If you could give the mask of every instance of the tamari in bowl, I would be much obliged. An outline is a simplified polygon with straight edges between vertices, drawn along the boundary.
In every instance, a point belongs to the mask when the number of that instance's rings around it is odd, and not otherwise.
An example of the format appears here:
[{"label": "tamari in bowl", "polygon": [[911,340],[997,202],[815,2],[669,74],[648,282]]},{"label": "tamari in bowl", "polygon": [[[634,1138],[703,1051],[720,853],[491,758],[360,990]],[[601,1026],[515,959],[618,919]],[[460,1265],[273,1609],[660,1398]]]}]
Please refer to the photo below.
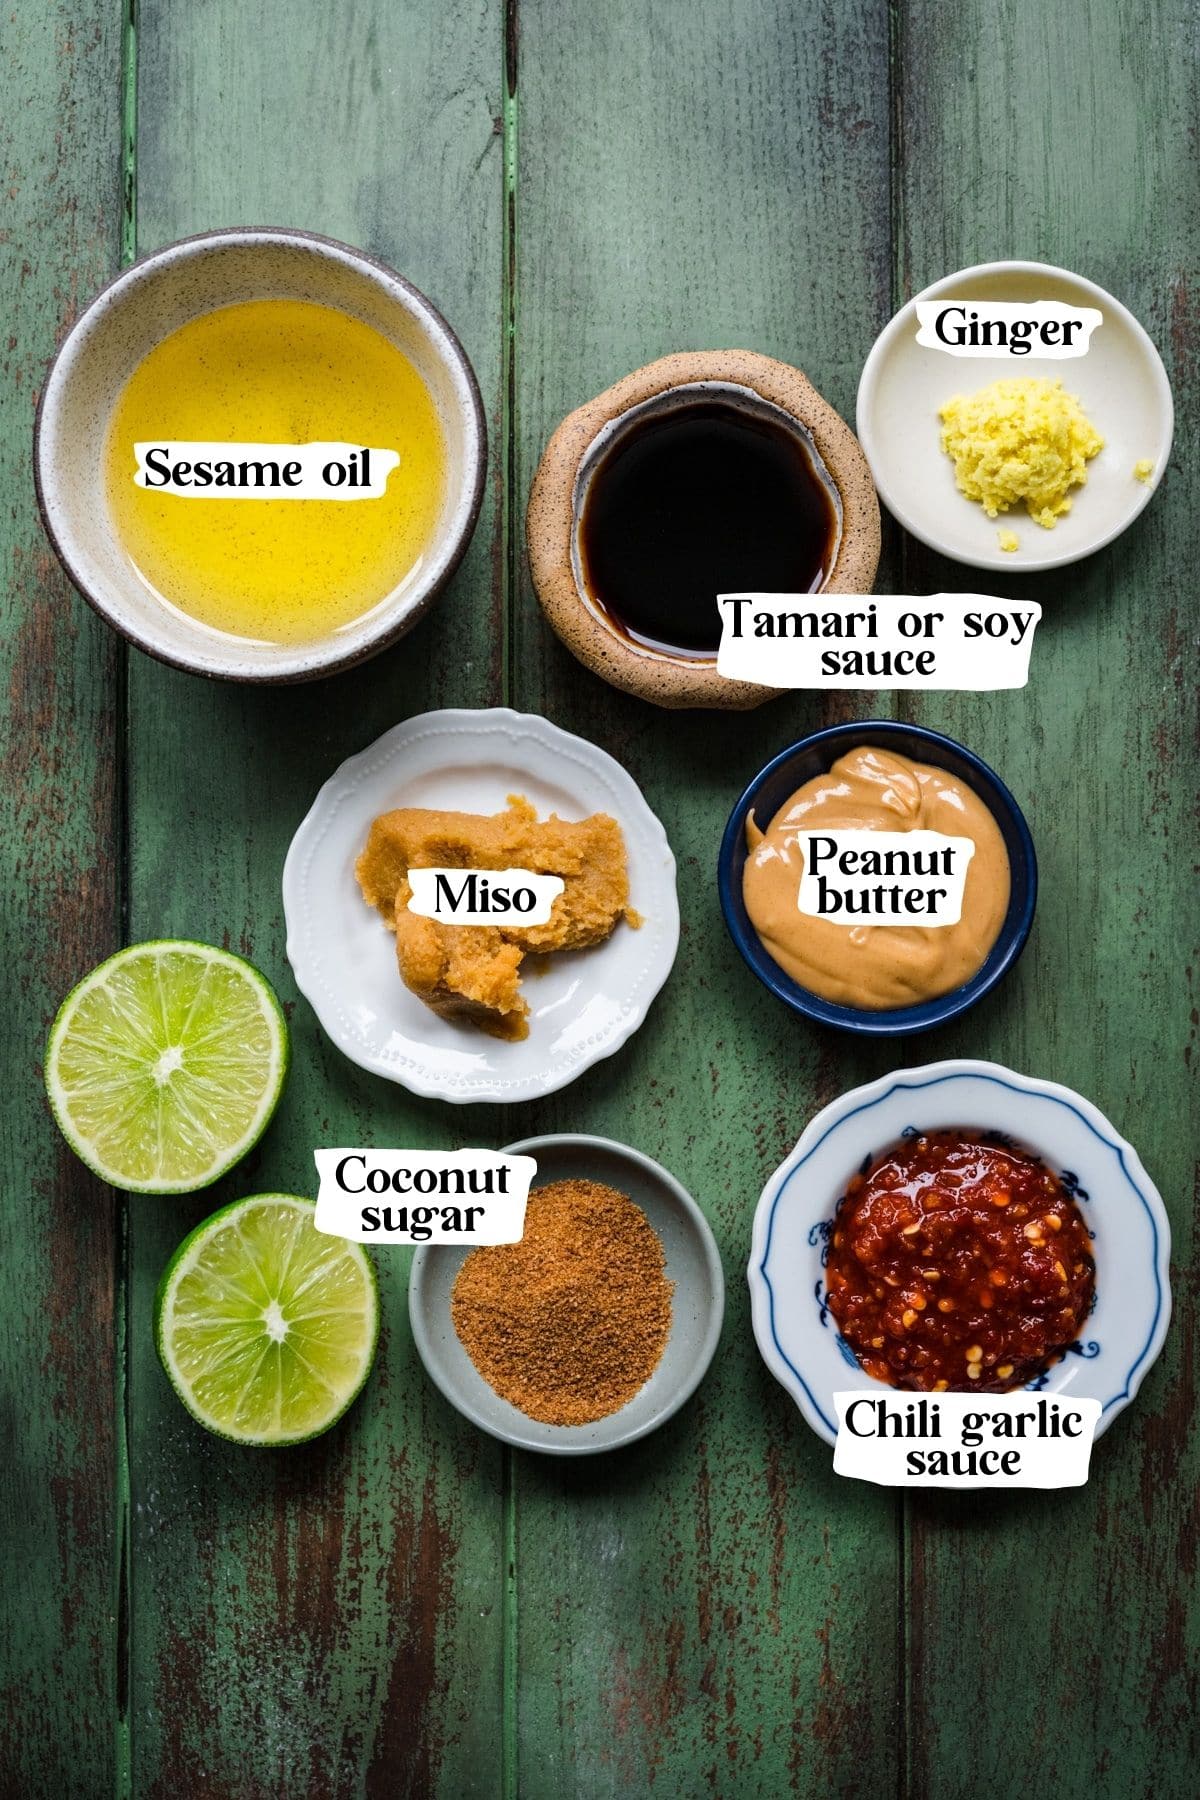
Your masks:
[{"label": "tamari in bowl", "polygon": [[821,592],[860,594],[872,590],[880,549],[879,511],[868,465],[852,431],[798,369],[749,350],[674,353],[635,371],[566,417],[551,436],[533,480],[526,521],[528,556],[537,597],[555,633],[583,664],[614,686],[665,708],[704,707],[747,710],[783,691],[721,676],[715,656],[679,655],[637,643],[618,629],[588,590],[579,544],[590,482],[607,453],[651,417],[673,417],[687,407],[715,401],[778,426],[798,443],[809,468],[831,493],[837,517],[834,559]]}]

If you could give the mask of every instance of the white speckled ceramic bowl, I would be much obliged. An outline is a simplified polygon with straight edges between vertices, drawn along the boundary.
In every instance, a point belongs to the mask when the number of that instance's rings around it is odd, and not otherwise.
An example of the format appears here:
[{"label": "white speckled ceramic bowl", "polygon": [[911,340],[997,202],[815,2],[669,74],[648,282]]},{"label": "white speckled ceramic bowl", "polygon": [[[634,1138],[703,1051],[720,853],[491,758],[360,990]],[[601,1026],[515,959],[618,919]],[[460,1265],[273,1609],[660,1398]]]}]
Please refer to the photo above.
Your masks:
[{"label": "white speckled ceramic bowl", "polygon": [[[478,516],[486,464],[486,429],[477,383],[459,340],[429,301],[399,275],[355,249],[313,234],[274,228],[240,228],[184,239],[137,262],[96,297],[73,326],[50,372],[39,407],[34,454],[38,497],[48,535],[71,580],[93,607],[132,643],[166,663],[208,676],[259,682],[298,682],[352,666],[385,648],[415,624],[456,569]],[[165,606],[139,581],[112,528],[105,490],[103,450],[109,419],[126,380],[157,343],[191,319],[222,306],[265,297],[305,300],[338,309],[371,326],[409,357],[433,398],[445,434],[448,466],[447,490],[434,539],[418,570],[363,617],[324,638],[305,645],[279,646],[232,638]]]}]

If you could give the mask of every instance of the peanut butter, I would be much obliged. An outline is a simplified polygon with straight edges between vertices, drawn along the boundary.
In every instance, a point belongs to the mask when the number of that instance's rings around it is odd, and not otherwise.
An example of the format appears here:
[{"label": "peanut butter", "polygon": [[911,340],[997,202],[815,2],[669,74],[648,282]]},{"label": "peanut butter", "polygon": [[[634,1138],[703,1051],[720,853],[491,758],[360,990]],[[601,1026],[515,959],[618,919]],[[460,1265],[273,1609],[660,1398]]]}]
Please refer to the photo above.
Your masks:
[{"label": "peanut butter", "polygon": [[[1004,840],[992,814],[971,788],[945,771],[872,746],[857,747],[793,793],[763,833],[751,813],[746,826],[748,853],[742,891],[749,917],[766,951],[793,980],[828,1001],[868,1010],[886,1010],[921,1003],[962,985],[981,968],[998,935],[1008,907],[1011,875]],[[976,849],[968,866],[959,923],[942,926],[842,924],[799,911],[799,884],[804,871],[802,833],[851,830],[897,832],[923,830],[972,839]]]}]

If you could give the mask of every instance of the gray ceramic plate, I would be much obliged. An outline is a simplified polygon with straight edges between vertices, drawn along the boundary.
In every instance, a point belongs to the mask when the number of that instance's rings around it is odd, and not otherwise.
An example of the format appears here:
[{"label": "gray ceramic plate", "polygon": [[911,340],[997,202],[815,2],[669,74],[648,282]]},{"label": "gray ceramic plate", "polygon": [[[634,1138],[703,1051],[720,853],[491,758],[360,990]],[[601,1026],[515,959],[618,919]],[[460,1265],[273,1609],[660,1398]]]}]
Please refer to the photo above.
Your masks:
[{"label": "gray ceramic plate", "polygon": [[[91,302],[69,332],[43,387],[36,426],[35,473],[38,497],[49,538],[72,581],[99,614],[142,650],[181,669],[240,681],[283,682],[305,680],[356,665],[394,641],[418,621],[459,564],[479,514],[486,463],[486,426],[478,385],[462,347],[432,304],[400,276],[364,253],[314,233],[256,227],[203,233],[158,250],[129,267]],[[141,579],[114,532],[105,487],[104,437],[119,395],[140,362],[171,332],[213,309],[269,296],[318,303],[366,324],[407,356],[429,392],[443,427],[448,472],[445,502],[426,555],[406,579],[368,612],[323,638],[292,646],[229,636],[168,605]]]},{"label": "gray ceramic plate", "polygon": [[421,1248],[415,1252],[409,1284],[409,1307],[414,1340],[427,1372],[446,1398],[481,1430],[519,1447],[565,1456],[608,1451],[647,1435],[671,1417],[695,1391],[710,1364],[719,1338],[724,1308],[724,1280],[715,1238],[695,1201],[665,1169],[639,1152],[608,1139],[577,1134],[536,1136],[505,1147],[509,1152],[533,1155],[539,1165],[533,1188],[562,1179],[590,1179],[618,1188],[640,1207],[664,1244],[667,1277],[675,1283],[671,1332],[662,1359],[647,1384],[620,1410],[587,1426],[555,1427],[529,1418],[497,1395],[475,1368],[454,1331],[450,1315],[450,1290],[469,1248]]}]

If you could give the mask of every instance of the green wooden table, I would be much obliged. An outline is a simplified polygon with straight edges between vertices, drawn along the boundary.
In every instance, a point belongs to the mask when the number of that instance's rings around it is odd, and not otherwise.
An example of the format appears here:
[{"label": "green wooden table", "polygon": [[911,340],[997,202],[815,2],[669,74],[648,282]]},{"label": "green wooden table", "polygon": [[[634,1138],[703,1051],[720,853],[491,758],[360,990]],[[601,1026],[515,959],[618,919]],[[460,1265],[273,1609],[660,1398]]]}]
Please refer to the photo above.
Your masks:
[{"label": "green wooden table", "polygon": [[[1196,1791],[1197,1380],[1191,1190],[1193,668],[1188,643],[1200,530],[1186,487],[1199,396],[1200,211],[1195,172],[1197,14],[1189,0],[679,0],[261,0],[13,0],[2,25],[4,384],[0,394],[8,713],[0,790],[6,997],[0,1510],[6,1531],[0,1790],[19,1796],[272,1796],[657,1796],[1189,1800]],[[873,336],[906,295],[948,270],[1005,254],[1059,261],[1100,281],[1133,307],[1165,355],[1180,412],[1174,464],[1152,508],[1112,549],[1063,575],[988,585],[1044,603],[1028,690],[981,696],[793,695],[745,716],[665,715],[608,690],[551,639],[532,598],[520,548],[524,500],[543,440],[565,410],[668,349],[746,345],[801,365],[846,417]],[[194,230],[240,222],[308,226],[376,251],[430,294],[462,335],[486,396],[492,454],[485,509],[465,566],[427,622],[363,672],[297,691],[207,685],[127,652],[67,587],[38,529],[30,473],[31,413],[49,356],[81,305],[127,258]],[[753,1348],[742,1270],[759,1187],[820,1103],[891,1065],[977,1053],[1080,1087],[1133,1138],[1164,1194],[1175,1232],[1175,1321],[1161,1362],[1098,1450],[1089,1486],[1069,1494],[906,1497],[842,1481]],[[150,1298],[167,1255],[196,1218],[238,1192],[311,1186],[314,1142],[486,1143],[558,1127],[614,1134],[661,1158],[702,1201],[726,1253],[730,1300],[721,1354],[694,1403],[657,1436],[620,1456],[568,1466],[503,1451],[459,1420],[421,1375],[405,1318],[406,1252],[380,1257],[385,1327],[376,1376],[342,1429],[293,1454],[240,1452],[195,1428],[164,1383],[151,1346]],[[616,752],[664,819],[678,858],[685,933],[674,977],[632,1045],[538,1107],[447,1109],[362,1074],[330,1047],[291,986],[278,879],[288,839],[325,775],[394,721],[432,706],[507,702],[542,713]],[[914,1043],[866,1046],[805,1028],[751,979],[725,938],[714,891],[715,851],[730,799],[769,754],[808,728],[883,706],[959,735],[1001,770],[1028,811],[1043,869],[1039,919],[1019,972],[960,1025]],[[49,1124],[37,1074],[45,1028],[68,985],[120,942],[169,933],[224,941],[261,963],[289,1001],[295,1068],[276,1125],[236,1177],[196,1201],[121,1200],[78,1167]],[[880,588],[920,593],[972,583],[888,526]]]}]

